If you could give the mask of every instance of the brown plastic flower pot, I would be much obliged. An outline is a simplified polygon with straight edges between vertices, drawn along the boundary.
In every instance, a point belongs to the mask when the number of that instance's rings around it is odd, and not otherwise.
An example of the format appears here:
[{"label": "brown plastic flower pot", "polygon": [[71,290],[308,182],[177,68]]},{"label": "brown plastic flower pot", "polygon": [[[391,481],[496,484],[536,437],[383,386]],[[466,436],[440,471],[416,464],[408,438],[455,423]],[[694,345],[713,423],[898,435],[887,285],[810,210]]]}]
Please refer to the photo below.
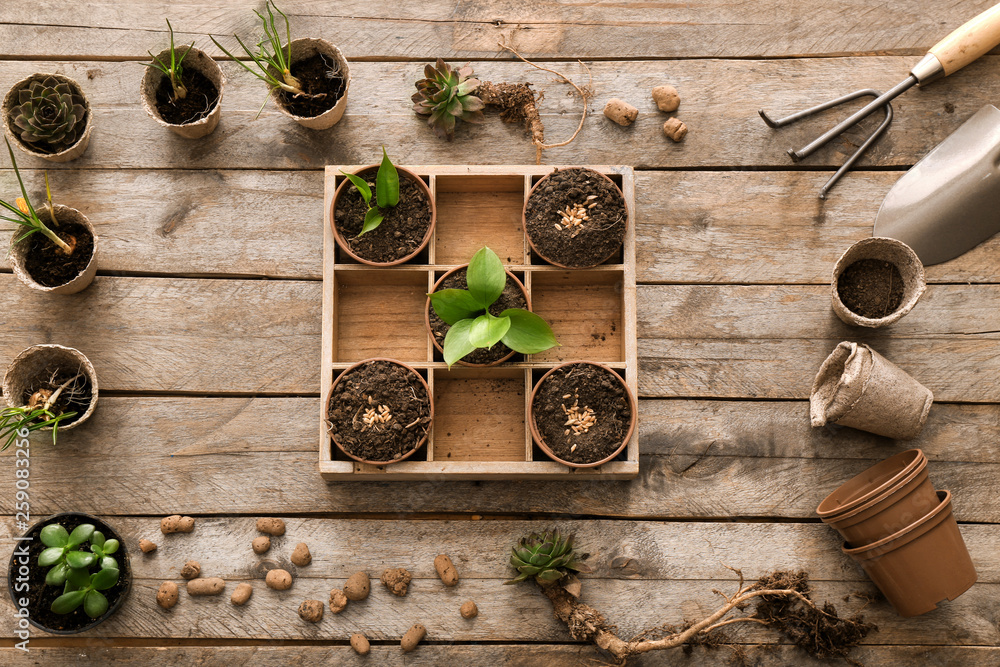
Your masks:
[{"label": "brown plastic flower pot", "polygon": [[[425,327],[434,346],[443,355],[443,349],[442,344],[437,341],[430,323],[431,303],[430,297],[428,296],[425,307]],[[512,349],[510,353],[493,362],[485,364],[478,364],[459,360],[455,363],[459,365],[474,367],[489,367],[498,365],[510,359],[516,353]],[[526,301],[526,310],[532,311],[530,296],[521,281],[509,271],[505,269],[508,279],[513,280],[524,296]],[[437,291],[445,279],[452,274],[463,269],[467,269],[468,263],[448,271],[435,282],[432,293]]]},{"label": "brown plastic flower pot", "polygon": [[[926,289],[924,268],[915,252],[906,244],[895,239],[884,237],[865,238],[851,246],[840,258],[834,268],[832,280],[832,307],[837,316],[846,323],[857,326],[876,328],[892,324],[910,312]],[[881,318],[871,318],[865,317],[849,309],[841,300],[838,289],[838,282],[843,271],[854,263],[864,259],[874,259],[888,262],[896,266],[903,280],[903,294],[901,303],[894,311]]]},{"label": "brown plastic flower pot", "polygon": [[[182,65],[185,70],[197,71],[213,83],[219,92],[215,103],[204,117],[189,123],[180,124],[170,123],[164,120],[157,109],[156,93],[161,81],[166,75],[152,67],[148,67],[142,81],[140,90],[143,107],[147,114],[162,126],[185,138],[201,138],[210,134],[216,129],[221,115],[221,105],[226,79],[218,63],[205,53],[194,47],[189,48],[184,47],[176,49],[184,56]],[[170,63],[170,49],[165,49],[156,58],[161,62]]]},{"label": "brown plastic flower pot", "polygon": [[16,230],[12,239],[10,254],[10,262],[13,271],[20,281],[34,289],[52,294],[73,294],[81,291],[91,284],[96,274],[97,265],[98,237],[94,228],[85,215],[75,209],[56,204],[54,210],[57,219],[62,223],[76,223],[85,227],[91,234],[93,241],[93,250],[90,260],[84,269],[76,277],[61,285],[49,287],[38,283],[31,275],[25,266],[25,261],[28,248],[28,240],[17,243],[12,242],[23,234],[21,227]]},{"label": "brown plastic flower pot", "polygon": [[895,455],[876,464],[843,484],[830,494],[821,502],[816,511],[824,521],[829,521],[861,507],[891,489],[899,485],[920,466],[926,466],[926,457],[920,449],[911,449]]},{"label": "brown plastic flower pot", "polygon": [[939,504],[927,514],[902,530],[873,544],[858,548],[843,547],[843,551],[857,561],[902,617],[914,617],[934,610],[941,601],[955,599],[969,589],[977,580],[977,573],[954,517],[950,491],[937,491]]},{"label": "brown plastic flower pot", "polygon": [[918,467],[899,483],[860,507],[824,520],[839,532],[850,547],[860,547],[874,543],[903,529],[925,515],[938,505],[938,499],[928,475],[926,457]]},{"label": "brown plastic flower pot", "polygon": [[[85,422],[94,412],[98,399],[98,379],[93,366],[87,357],[76,349],[54,344],[43,344],[30,347],[18,354],[10,364],[3,378],[2,389],[8,405],[12,407],[19,407],[23,405],[24,395],[42,373],[57,368],[66,369],[79,368],[88,378],[91,390],[91,397],[87,410],[72,421],[59,424],[59,432],[73,429]],[[53,429],[49,426],[38,430],[48,432]]]},{"label": "brown plastic flower pot", "polygon": [[[82,155],[88,146],[93,122],[93,114],[88,100],[82,89],[76,81],[62,74],[48,73],[35,73],[15,83],[6,94],[0,108],[0,113],[3,117],[4,130],[8,138],[22,150],[31,155],[52,162],[68,162]],[[18,103],[18,93],[23,89],[27,88],[36,80],[42,81],[50,76],[58,81],[68,83],[79,92],[83,100],[85,109],[84,120],[85,124],[84,131],[77,139],[76,143],[57,153],[48,153],[39,150],[24,142],[13,125],[14,121],[11,111]]]},{"label": "brown plastic flower pot", "polygon": [[[345,177],[335,191],[330,210],[330,224],[338,246],[349,256],[355,260],[368,266],[381,267],[395,266],[409,261],[422,251],[428,244],[434,232],[436,221],[436,203],[426,182],[415,172],[397,165],[396,171],[415,183],[422,190],[430,205],[430,223],[423,239],[416,249],[404,257],[388,262],[375,262],[357,255],[337,228],[335,216],[338,202],[352,184],[350,180]],[[353,174],[363,178],[372,171],[377,172],[380,165],[369,165],[358,170]]]},{"label": "brown plastic flower pot", "polygon": [[[322,130],[331,127],[340,121],[346,109],[349,86],[351,81],[348,63],[339,48],[324,40],[312,38],[301,38],[290,41],[290,63],[295,63],[320,54],[336,63],[344,79],[344,88],[340,97],[332,108],[318,115],[309,117],[295,115],[286,108],[281,99],[281,89],[277,87],[271,88],[271,96],[279,110],[299,124],[309,129]],[[268,72],[280,80],[282,75],[269,65]],[[282,50],[287,52],[288,47],[283,45]]]}]

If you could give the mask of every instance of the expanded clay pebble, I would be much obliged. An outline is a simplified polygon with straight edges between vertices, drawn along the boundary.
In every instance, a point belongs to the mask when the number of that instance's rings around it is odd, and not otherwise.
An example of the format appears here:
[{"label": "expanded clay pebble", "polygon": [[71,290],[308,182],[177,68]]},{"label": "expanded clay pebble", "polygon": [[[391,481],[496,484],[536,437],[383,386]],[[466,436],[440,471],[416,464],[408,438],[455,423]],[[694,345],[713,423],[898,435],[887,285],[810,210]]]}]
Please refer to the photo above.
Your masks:
[{"label": "expanded clay pebble", "polygon": [[469,600],[462,604],[460,609],[460,613],[463,618],[468,619],[475,618],[478,614],[478,608],[474,601]]},{"label": "expanded clay pebble", "polygon": [[441,581],[447,586],[455,586],[459,581],[459,577],[456,568],[448,555],[444,554],[440,554],[434,558],[434,566]]},{"label": "expanded clay pebble", "polygon": [[357,572],[349,577],[343,589],[345,595],[349,600],[358,601],[366,599],[370,592],[370,578],[366,572]]},{"label": "expanded clay pebble", "polygon": [[411,573],[404,568],[391,568],[384,571],[381,577],[381,581],[389,590],[393,594],[401,597],[406,595],[409,583],[412,578]]},{"label": "expanded clay pebble", "polygon": [[300,618],[308,622],[317,623],[322,620],[324,613],[324,606],[322,602],[318,600],[306,600],[300,604],[298,611]]},{"label": "expanded clay pebble", "polygon": [[145,554],[149,554],[157,549],[157,545],[151,541],[146,539],[141,539],[139,542],[139,547],[141,551]]},{"label": "expanded clay pebble", "polygon": [[370,644],[367,638],[363,634],[355,633],[350,638],[350,646],[360,655],[367,655],[370,651]]},{"label": "expanded clay pebble", "polygon": [[242,606],[249,600],[253,593],[253,588],[251,584],[245,582],[238,584],[231,597],[231,601],[233,605]]},{"label": "expanded clay pebble", "polygon": [[180,572],[180,576],[185,579],[188,580],[194,579],[200,576],[201,571],[200,564],[196,561],[191,560],[185,563]]},{"label": "expanded clay pebble", "polygon": [[687,126],[682,122],[676,118],[670,118],[663,124],[663,133],[675,142],[679,142],[684,139],[688,131]]},{"label": "expanded clay pebble", "polygon": [[401,640],[401,647],[404,652],[409,652],[415,649],[419,643],[426,635],[426,628],[420,624],[416,624],[409,629],[403,636]]},{"label": "expanded clay pebble", "polygon": [[679,107],[680,99],[677,89],[670,85],[655,86],[652,90],[652,97],[659,110],[665,112],[673,112]]},{"label": "expanded clay pebble", "polygon": [[263,554],[269,550],[271,545],[269,537],[265,535],[255,538],[252,542],[252,549],[257,554]]},{"label": "expanded clay pebble", "polygon": [[340,589],[332,589],[330,593],[330,608],[332,613],[338,614],[344,610],[348,603],[348,599],[344,592]]},{"label": "expanded clay pebble", "polygon": [[282,569],[274,569],[267,572],[265,582],[268,587],[275,590],[288,590],[292,585],[292,577],[290,573]]},{"label": "expanded clay pebble", "polygon": [[161,584],[156,595],[156,601],[159,606],[165,609],[169,609],[176,605],[179,599],[179,593],[177,584],[173,582],[167,581]]},{"label": "expanded clay pebble", "polygon": [[186,586],[188,594],[192,596],[219,595],[225,590],[225,581],[217,577],[210,577],[208,578],[196,578],[188,581]]},{"label": "expanded clay pebble", "polygon": [[298,566],[306,566],[310,564],[312,560],[311,554],[306,543],[298,543],[294,549],[290,559],[292,563]]},{"label": "expanded clay pebble", "polygon": [[285,522],[279,518],[261,518],[257,520],[256,525],[257,530],[272,536],[281,536],[285,534]]},{"label": "expanded clay pebble", "polygon": [[189,533],[193,531],[195,521],[192,517],[177,515],[172,515],[161,519],[161,531],[163,534],[182,533]]},{"label": "expanded clay pebble", "polygon": [[638,113],[638,109],[624,101],[617,98],[612,98],[608,100],[604,109],[604,115],[621,126],[629,126],[636,120]]}]

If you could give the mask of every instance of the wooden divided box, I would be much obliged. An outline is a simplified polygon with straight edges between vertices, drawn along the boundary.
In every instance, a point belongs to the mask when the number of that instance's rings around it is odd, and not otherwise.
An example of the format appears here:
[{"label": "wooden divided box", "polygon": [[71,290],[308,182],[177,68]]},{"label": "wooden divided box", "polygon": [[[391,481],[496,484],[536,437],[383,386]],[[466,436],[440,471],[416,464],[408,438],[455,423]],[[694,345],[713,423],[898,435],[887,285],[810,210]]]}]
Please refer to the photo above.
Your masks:
[{"label": "wooden divided box", "polygon": [[[346,172],[355,172],[359,165],[327,166],[325,176],[322,369],[319,462],[320,474],[327,480],[532,479],[627,479],[638,475],[638,427],[618,458],[596,468],[570,468],[548,458],[532,441],[527,421],[528,400],[533,386],[547,370],[564,361],[600,361],[621,375],[637,396],[634,201],[634,175],[631,166],[600,166],[590,167],[611,177],[623,191],[630,216],[622,252],[594,269],[566,270],[550,265],[531,251],[520,222],[524,203],[532,185],[554,168],[550,166],[408,166],[426,181],[437,202],[437,226],[427,249],[405,265],[379,269],[355,262],[338,248],[330,224],[332,195]],[[443,272],[466,263],[484,245],[493,249],[528,289],[533,310],[549,322],[562,346],[534,355],[516,355],[504,364],[488,368],[455,366],[449,371],[426,331],[424,317],[428,293]],[[389,357],[410,365],[425,377],[435,401],[435,417],[427,444],[408,459],[385,467],[363,464],[344,456],[328,436],[324,415],[329,390],[336,377],[355,362],[373,357]]]}]

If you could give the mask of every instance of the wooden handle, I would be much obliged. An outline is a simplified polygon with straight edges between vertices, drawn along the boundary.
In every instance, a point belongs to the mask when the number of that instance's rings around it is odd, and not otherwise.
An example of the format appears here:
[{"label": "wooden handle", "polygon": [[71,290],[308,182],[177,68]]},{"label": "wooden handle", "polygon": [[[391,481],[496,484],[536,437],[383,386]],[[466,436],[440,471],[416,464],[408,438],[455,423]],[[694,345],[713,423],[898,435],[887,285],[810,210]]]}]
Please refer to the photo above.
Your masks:
[{"label": "wooden handle", "polygon": [[929,52],[938,58],[943,67],[946,76],[971,63],[1000,43],[1000,3],[984,11],[955,30],[931,48]]}]

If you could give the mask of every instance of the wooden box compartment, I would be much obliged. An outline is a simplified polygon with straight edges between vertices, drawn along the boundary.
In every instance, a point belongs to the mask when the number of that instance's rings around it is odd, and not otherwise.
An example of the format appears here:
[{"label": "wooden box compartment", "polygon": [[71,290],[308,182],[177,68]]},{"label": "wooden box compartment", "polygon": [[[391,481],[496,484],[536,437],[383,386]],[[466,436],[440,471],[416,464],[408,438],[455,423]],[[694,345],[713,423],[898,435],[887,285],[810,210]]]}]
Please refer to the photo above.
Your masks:
[{"label": "wooden box compartment", "polygon": [[[620,457],[598,468],[572,469],[551,460],[532,443],[527,423],[528,401],[533,386],[546,371],[563,361],[586,360],[604,363],[623,376],[633,392],[637,392],[634,250],[634,179],[630,167],[590,167],[610,176],[624,192],[630,221],[621,253],[594,269],[566,270],[548,264],[532,252],[521,227],[521,212],[531,185],[554,168],[546,166],[471,167],[463,166],[409,167],[427,181],[437,205],[436,229],[427,249],[405,265],[386,268],[369,267],[353,260],[337,248],[329,222],[334,189],[344,178],[340,170],[353,171],[359,166],[329,166],[325,184],[322,372],[319,467],[323,478],[331,480],[510,479],[628,479],[638,474],[638,428]],[[443,272],[465,263],[486,244],[527,287],[534,311],[550,323],[561,346],[536,355],[514,355],[510,361],[491,369],[455,366],[449,371],[428,336],[423,322],[428,293]],[[387,466],[373,466],[350,460],[332,444],[322,417],[332,381],[354,362],[378,356],[397,359],[417,369],[427,381],[435,401],[435,417],[428,444],[405,461]]]}]

